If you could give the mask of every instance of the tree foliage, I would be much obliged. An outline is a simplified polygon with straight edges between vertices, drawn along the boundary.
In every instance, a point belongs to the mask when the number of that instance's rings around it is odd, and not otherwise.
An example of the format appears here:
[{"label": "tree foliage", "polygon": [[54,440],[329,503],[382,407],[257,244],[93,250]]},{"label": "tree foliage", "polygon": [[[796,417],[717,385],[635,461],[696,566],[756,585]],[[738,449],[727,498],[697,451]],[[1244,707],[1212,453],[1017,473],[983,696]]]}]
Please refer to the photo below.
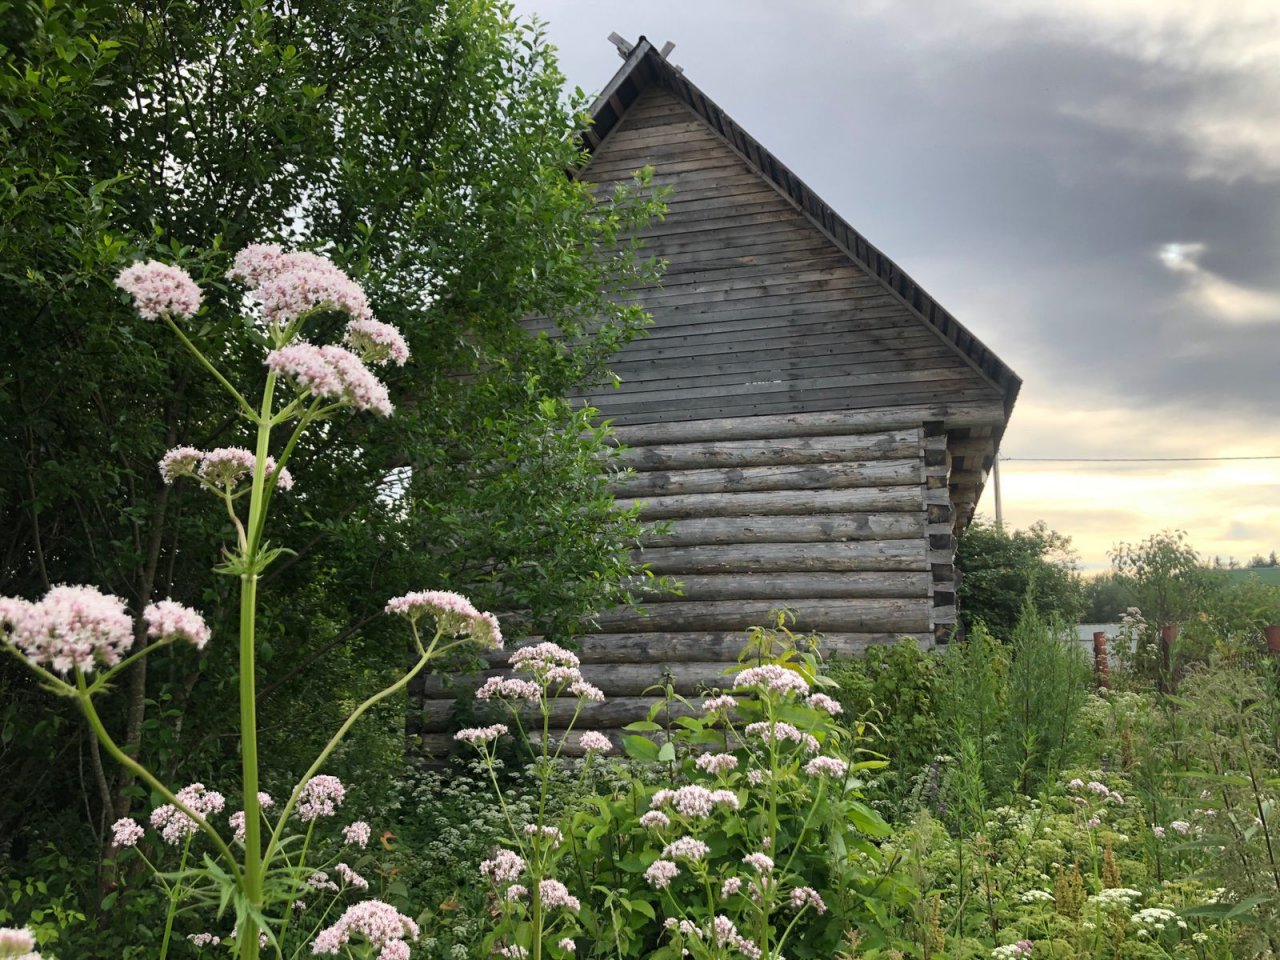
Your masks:
[{"label": "tree foliage", "polygon": [[[155,463],[166,449],[184,441],[203,448],[244,442],[245,424],[224,416],[192,362],[162,331],[139,323],[110,281],[134,257],[156,257],[189,268],[217,307],[196,318],[190,333],[247,383],[260,377],[252,327],[235,320],[237,300],[222,280],[232,252],[254,240],[321,249],[364,283],[378,316],[404,329],[416,360],[389,379],[398,415],[387,423],[342,422],[296,451],[293,469],[305,494],[282,506],[275,539],[298,547],[264,582],[261,700],[266,754],[279,778],[331,728],[368,676],[401,662],[377,618],[386,597],[431,585],[469,592],[483,608],[512,611],[507,632],[540,631],[568,638],[591,613],[623,597],[637,515],[615,511],[606,491],[607,435],[561,398],[576,385],[606,376],[605,359],[644,325],[644,315],[616,294],[657,267],[624,237],[662,208],[648,189],[624,190],[600,202],[572,177],[583,96],[563,97],[563,79],[539,26],[514,22],[508,5],[480,0],[276,3],[221,0],[141,6],[91,0],[78,4],[0,3],[0,190],[6,204],[0,236],[0,593],[35,596],[53,582],[92,582],[125,598],[133,609],[166,595],[204,608],[219,638],[234,637],[234,598],[212,576],[222,524],[161,483]],[[227,763],[224,721],[234,709],[231,643],[213,643],[195,671],[163,656],[133,672],[108,721],[174,779],[197,779]],[[79,753],[77,720],[58,714],[32,725],[24,679],[0,667],[6,727],[0,774],[32,783],[61,775],[42,758]],[[66,790],[40,790],[51,806],[87,806],[98,829],[131,805],[131,788],[88,754]],[[347,764],[374,768],[396,750],[399,706],[386,710],[370,737],[346,747]],[[27,802],[0,808],[0,834],[39,820]],[[550,317],[567,338],[532,337],[519,322],[530,315]],[[169,740],[156,739],[160,714],[181,718]]]},{"label": "tree foliage", "polygon": [[1011,636],[1026,604],[1030,604],[1041,616],[1074,623],[1084,608],[1084,595],[1069,537],[1050,529],[1042,520],[1024,530],[1004,531],[981,519],[975,519],[958,541],[956,561],[960,574],[959,600],[961,617],[968,629],[981,620],[997,638],[1008,640]]}]

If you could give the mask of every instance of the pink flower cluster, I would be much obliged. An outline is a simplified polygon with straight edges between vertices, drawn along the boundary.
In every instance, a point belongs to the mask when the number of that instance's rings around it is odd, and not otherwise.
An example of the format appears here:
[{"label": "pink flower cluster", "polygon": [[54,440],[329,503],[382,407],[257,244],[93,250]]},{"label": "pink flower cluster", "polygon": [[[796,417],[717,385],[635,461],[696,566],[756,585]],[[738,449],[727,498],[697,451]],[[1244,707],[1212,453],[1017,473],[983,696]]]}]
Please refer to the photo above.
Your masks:
[{"label": "pink flower cluster", "polygon": [[809,695],[810,686],[807,681],[797,672],[775,664],[767,664],[741,671],[735,679],[735,686],[742,688],[754,688],[772,691],[781,695],[791,693],[801,696]]},{"label": "pink flower cluster", "polygon": [[385,417],[390,416],[394,411],[386,386],[374,376],[356,355],[342,347],[331,345],[321,346],[300,342],[272,350],[266,357],[266,365],[272,372],[290,379],[298,388],[300,392],[350,405],[359,410],[371,411]]},{"label": "pink flower cluster", "polygon": [[660,811],[650,810],[641,816],[638,821],[641,826],[650,829],[660,830],[670,826],[671,820],[666,814]]},{"label": "pink flower cluster", "polygon": [[678,859],[697,860],[703,860],[710,852],[710,848],[704,841],[687,835],[667,844],[662,851],[662,856]]},{"label": "pink flower cluster", "polygon": [[524,834],[532,838],[536,838],[549,843],[552,849],[559,847],[563,840],[563,835],[559,828],[552,826],[540,826],[536,824],[525,824],[522,829]]},{"label": "pink flower cluster", "polygon": [[698,756],[695,761],[696,766],[703,771],[716,775],[732,771],[738,766],[738,760],[736,756],[727,753],[717,754],[706,753]]},{"label": "pink flower cluster", "polygon": [[[239,810],[232,813],[228,818],[229,825],[233,828],[235,841],[243,843],[245,841],[246,815],[244,810]],[[257,795],[260,809],[265,810],[270,808],[274,802],[268,793],[259,791]]]},{"label": "pink flower cluster", "polygon": [[[475,693],[478,699],[487,700],[495,698],[535,702],[541,699],[544,691],[550,696],[559,696],[566,693],[587,702],[603,702],[604,696],[602,691],[582,677],[579,658],[570,651],[552,642],[545,641],[515,650],[509,658],[509,665],[517,671],[529,672],[534,676],[532,681],[515,678],[491,678]],[[604,750],[611,747],[603,735],[586,733],[583,737],[586,750],[596,749],[586,744],[594,742],[597,748]]]},{"label": "pink flower cluster", "polygon": [[454,735],[454,739],[475,746],[489,743],[508,733],[508,726],[498,723],[482,728],[466,728],[459,731]]},{"label": "pink flower cluster", "polygon": [[[245,478],[251,476],[256,464],[256,456],[248,449],[236,447],[219,448],[206,452],[187,446],[170,449],[160,460],[159,467],[164,483],[171,484],[180,477],[187,476],[197,477],[209,486],[230,492]],[[277,489],[290,491],[295,483],[287,468],[280,469],[273,457],[268,456],[264,462],[264,473],[267,478],[274,477]]]},{"label": "pink flower cluster", "polygon": [[774,860],[766,854],[761,852],[754,852],[743,858],[743,862],[749,866],[753,867],[758,873],[763,874],[770,872],[774,869]]},{"label": "pink flower cluster", "polygon": [[843,714],[843,708],[841,704],[826,694],[816,693],[808,697],[805,702],[810,707],[821,710],[833,716]]},{"label": "pink flower cluster", "polygon": [[755,943],[739,934],[734,923],[726,915],[717,915],[712,921],[709,933],[718,947],[734,949],[749,960],[760,960],[761,950]]},{"label": "pink flower cluster", "polygon": [[221,944],[221,938],[214,934],[207,932],[201,932],[187,935],[186,939],[194,945],[198,947],[213,946],[217,946]]},{"label": "pink flower cluster", "polygon": [[657,859],[645,871],[645,879],[656,889],[665,889],[680,873],[678,866],[670,860]]},{"label": "pink flower cluster", "polygon": [[499,848],[492,858],[481,862],[480,867],[480,874],[489,879],[496,885],[513,882],[524,872],[526,865],[524,860],[518,854],[504,848]]},{"label": "pink flower cluster", "polygon": [[822,897],[811,887],[804,886],[793,888],[790,892],[789,898],[792,907],[796,909],[802,909],[807,906],[812,906],[819,915],[825,913],[827,908]]},{"label": "pink flower cluster", "polygon": [[368,881],[344,862],[340,862],[335,865],[334,869],[345,885],[357,889],[366,890],[370,887]]},{"label": "pink flower cluster", "polygon": [[385,607],[386,613],[404,616],[414,622],[424,615],[430,615],[435,619],[441,632],[447,635],[467,635],[480,644],[497,649],[501,648],[502,636],[497,618],[491,613],[482,613],[466,598],[457,593],[446,591],[419,591],[391,599]]},{"label": "pink flower cluster", "polygon": [[0,630],[7,630],[7,638],[34,664],[47,664],[56,671],[67,674],[74,668],[90,673],[98,663],[114,667],[133,643],[133,624],[120,599],[87,586],[60,585],[51,589],[42,600],[32,603],[13,597],[0,597]]},{"label": "pink flower cluster", "polygon": [[563,883],[555,880],[547,879],[539,882],[539,892],[543,908],[549,909],[562,907],[576,913],[580,911],[581,905],[579,899],[571,895]]},{"label": "pink flower cluster", "polygon": [[338,777],[327,775],[318,775],[307,781],[302,791],[296,808],[299,817],[305,822],[311,822],[322,816],[333,816],[345,797],[345,787]]},{"label": "pink flower cluster", "polygon": [[846,761],[834,757],[820,756],[812,759],[804,767],[804,772],[810,776],[844,777],[849,767]]},{"label": "pink flower cluster", "polygon": [[402,367],[408,359],[410,354],[408,346],[403,336],[394,326],[372,319],[353,319],[348,323],[344,337],[344,342],[365,361],[377,365],[383,365],[390,362]]},{"label": "pink flower cluster", "polygon": [[804,747],[809,753],[815,753],[820,749],[820,745],[814,736],[801,731],[793,725],[785,722],[771,723],[763,721],[750,724],[745,728],[745,733],[749,736],[758,736],[767,743],[773,743],[788,741],[796,743]]},{"label": "pink flower cluster", "polygon": [[113,834],[112,845],[119,848],[135,846],[145,833],[144,828],[131,818],[121,818],[114,823],[112,828]]},{"label": "pink flower cluster", "polygon": [[737,706],[737,701],[733,696],[727,695],[720,695],[720,696],[709,698],[703,701],[702,705],[704,712],[708,715],[719,712],[726,713]]},{"label": "pink flower cluster", "polygon": [[371,837],[371,829],[369,823],[362,821],[356,821],[343,828],[343,836],[346,843],[356,846],[362,849],[366,848]]},{"label": "pink flower cluster", "polygon": [[133,298],[135,309],[146,320],[157,320],[167,316],[174,319],[188,319],[196,314],[202,301],[202,292],[189,273],[182,268],[151,260],[127,266],[117,277],[115,284]]},{"label": "pink flower cluster", "polygon": [[[171,804],[166,804],[153,810],[149,820],[152,828],[158,830],[166,843],[177,846],[199,829],[199,825],[179,808]],[[213,814],[221,812],[225,805],[225,798],[218,792],[206,789],[202,783],[192,783],[178,792],[175,797],[194,813],[204,819]]]},{"label": "pink flower cluster", "polygon": [[187,607],[170,599],[149,604],[144,610],[143,617],[147,624],[147,635],[153,639],[170,641],[181,639],[190,642],[198,649],[203,649],[210,639],[211,631],[201,615]]},{"label": "pink flower cluster", "polygon": [[353,934],[360,934],[372,946],[381,949],[377,960],[407,960],[409,953],[405,940],[417,940],[420,932],[417,924],[390,905],[376,900],[369,900],[350,906],[335,923],[318,934],[312,945],[313,953],[319,955],[337,955],[349,943]]},{"label": "pink flower cluster", "polygon": [[261,300],[265,319],[273,325],[284,326],[299,318],[320,310],[333,310],[345,313],[354,320],[369,319],[372,315],[365,292],[340,269],[323,257],[308,251],[285,252],[276,244],[251,244],[239,251],[227,276],[246,285]]},{"label": "pink flower cluster", "polygon": [[739,800],[733,791],[725,789],[712,790],[696,784],[683,786],[676,790],[662,789],[655,792],[650,801],[651,808],[656,809],[670,805],[680,814],[696,819],[702,819],[710,816],[716,806],[722,806],[735,811],[739,809]]},{"label": "pink flower cluster", "polygon": [[579,743],[583,750],[589,753],[608,753],[612,748],[612,743],[606,735],[595,731],[587,731],[580,734]]}]

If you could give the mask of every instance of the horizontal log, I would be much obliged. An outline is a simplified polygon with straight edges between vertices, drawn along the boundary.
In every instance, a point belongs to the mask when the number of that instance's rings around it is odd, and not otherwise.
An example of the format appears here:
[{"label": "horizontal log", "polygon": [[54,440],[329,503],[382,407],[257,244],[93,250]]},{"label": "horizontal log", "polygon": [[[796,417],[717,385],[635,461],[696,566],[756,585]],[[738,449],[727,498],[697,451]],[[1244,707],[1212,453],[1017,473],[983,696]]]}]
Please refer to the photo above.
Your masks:
[{"label": "horizontal log", "polygon": [[[639,504],[641,519],[648,520],[704,517],[770,515],[803,515],[854,512],[918,512],[923,509],[921,491],[912,485],[828,490],[780,491],[694,494],[618,499],[619,506],[626,509]],[[946,491],[938,491],[945,497]]]},{"label": "horizontal log", "polygon": [[[601,689],[607,697],[658,695],[662,691],[650,689],[663,684],[669,674],[677,693],[691,695],[710,688],[720,688],[730,685],[730,678],[739,668],[735,660],[716,661],[646,660],[644,662],[584,664],[580,669],[584,678]],[[429,677],[421,689],[421,695],[427,699],[452,699],[461,691],[472,691],[491,677],[510,675],[505,668],[495,668],[479,673],[448,678],[437,676]]]},{"label": "horizontal log", "polygon": [[642,473],[610,482],[610,489],[615,497],[643,497],[653,495],[804,489],[824,489],[921,483],[919,459],[892,460],[792,466],[769,466]]},{"label": "horizontal log", "polygon": [[772,600],[779,606],[794,599],[923,598],[929,596],[930,572],[869,572],[823,573],[789,573],[766,575],[694,575],[678,577],[680,594],[653,591],[652,595],[646,594],[645,581],[640,582],[635,591],[650,610],[656,604],[674,602],[738,600]]},{"label": "horizontal log", "polygon": [[666,444],[622,449],[619,459],[622,464],[638,471],[843,462],[853,460],[913,458],[919,450],[920,432],[912,429],[898,429],[893,431],[836,436],[788,438],[784,443],[776,439]]},{"label": "horizontal log", "polygon": [[[641,663],[654,660],[693,661],[735,661],[742,653],[747,643],[747,634],[741,631],[688,631],[665,633],[595,633],[582,635],[574,641],[575,651],[583,665],[607,663]],[[822,636],[819,649],[825,655],[855,655],[872,646],[892,643],[904,637],[923,643],[931,641],[932,633],[863,633],[829,632]],[[505,665],[511,653],[509,649],[489,653],[489,663],[494,666]],[[529,637],[518,645],[540,642],[543,637]]]},{"label": "horizontal log", "polygon": [[827,514],[810,517],[790,515],[772,516],[700,518],[670,521],[666,532],[645,535],[642,542],[645,547],[666,547],[714,544],[805,543],[823,543],[868,540],[897,540],[923,536],[925,532],[925,516],[917,514]]},{"label": "horizontal log", "polygon": [[[650,707],[661,700],[657,697],[617,697],[601,703],[590,703],[583,705],[576,724],[579,729],[618,728],[644,717]],[[426,700],[416,713],[414,727],[423,732],[441,732],[450,729],[453,722],[454,700]],[[549,702],[551,727],[562,729],[573,719],[579,701],[569,698],[555,698]],[[690,715],[694,709],[674,701],[670,706],[672,716]],[[509,715],[504,708],[494,707],[491,714],[496,722],[506,722]],[[537,707],[530,707],[521,714],[526,721],[536,715]]]},{"label": "horizontal log", "polygon": [[668,351],[657,351],[643,359],[626,358],[626,362],[616,362],[610,367],[623,383],[630,386],[656,381],[680,381],[702,375],[706,384],[727,383],[744,374],[767,376],[777,379],[800,379],[825,375],[825,368],[838,367],[850,372],[876,372],[937,364],[951,357],[950,349],[927,338],[917,336],[880,340],[854,341],[847,333],[843,343],[836,334],[819,337],[826,343],[815,343],[806,337],[788,337],[772,348],[758,349],[755,342],[743,341],[718,355],[692,354],[693,346],[676,347]]},{"label": "horizontal log", "polygon": [[739,546],[700,546],[644,549],[635,553],[635,559],[646,564],[653,573],[678,575],[736,573],[872,571],[924,571],[928,569],[925,543],[918,539],[903,540],[859,541],[844,543],[803,543],[759,544],[747,550]]},{"label": "horizontal log", "polygon": [[942,420],[950,427],[1005,423],[1004,407],[999,401],[927,404],[871,409],[732,418],[710,418],[686,421],[615,427],[613,432],[616,442],[629,446],[723,440],[766,439],[783,437],[814,436],[868,432],[918,426],[927,420]]},{"label": "horizontal log", "polygon": [[[851,600],[811,599],[792,599],[785,604],[795,615],[795,630],[803,632],[923,632],[931,627],[931,601],[927,598],[910,599],[855,599]],[[596,618],[600,628],[607,631],[662,632],[677,630],[747,630],[751,625],[765,621],[781,604],[775,600],[732,600],[697,602],[670,602],[650,605],[646,610],[618,609],[599,614]]]}]

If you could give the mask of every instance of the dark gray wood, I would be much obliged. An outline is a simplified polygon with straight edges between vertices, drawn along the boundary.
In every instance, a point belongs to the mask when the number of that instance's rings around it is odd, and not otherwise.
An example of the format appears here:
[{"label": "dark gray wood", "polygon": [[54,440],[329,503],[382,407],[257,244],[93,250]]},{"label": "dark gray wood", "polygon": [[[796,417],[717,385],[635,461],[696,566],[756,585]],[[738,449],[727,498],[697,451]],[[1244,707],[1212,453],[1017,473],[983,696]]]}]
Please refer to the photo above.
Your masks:
[{"label": "dark gray wood", "polygon": [[637,581],[635,591],[641,598],[646,608],[652,609],[656,603],[738,600],[769,600],[778,603],[797,599],[926,598],[930,595],[932,574],[913,572],[876,572],[747,574],[733,575],[693,575],[677,576],[680,594],[663,593],[647,586],[648,581]]},{"label": "dark gray wood", "polygon": [[[580,669],[584,678],[601,689],[607,698],[630,696],[654,695],[659,692],[650,688],[663,683],[665,674],[674,678],[676,693],[691,695],[712,687],[731,686],[733,676],[742,668],[734,661],[643,660],[633,663],[584,664]],[[509,675],[509,671],[501,667],[477,673],[454,677],[430,676],[421,689],[422,696],[428,700],[454,699],[460,691],[473,691],[491,677]]]},{"label": "dark gray wood", "polygon": [[697,518],[668,522],[667,532],[648,534],[643,539],[644,547],[690,546],[715,544],[807,543],[827,543],[869,540],[897,540],[924,536],[925,518],[917,514],[829,514],[810,517],[782,516]]},{"label": "dark gray wood", "polygon": [[920,465],[917,459],[891,460],[793,466],[774,466],[654,472],[620,478],[609,485],[616,496],[631,497],[685,493],[730,492],[760,490],[825,489],[869,485],[911,484],[920,482]]},{"label": "dark gray wood", "polygon": [[830,544],[808,543],[760,544],[745,552],[740,546],[718,545],[645,549],[636,553],[637,559],[648,564],[652,573],[678,575],[736,573],[872,571],[927,571],[929,567],[926,545],[922,539],[893,541],[858,541]]},{"label": "dark gray wood", "polygon": [[[792,599],[784,605],[796,615],[794,629],[798,631],[883,632],[921,632],[930,628],[932,607],[929,598],[876,599],[860,598],[851,600],[829,599]],[[673,630],[747,630],[751,625],[768,621],[770,613],[782,605],[773,600],[735,600],[728,601],[672,602],[652,605],[643,611],[619,609],[598,616],[599,628],[608,632],[621,630],[666,632]]]},{"label": "dark gray wood", "polygon": [[641,519],[649,520],[726,516],[783,515],[801,516],[864,511],[889,512],[919,512],[922,508],[920,489],[905,485],[826,490],[796,490],[676,495],[620,500],[618,505],[628,508],[639,502]]},{"label": "dark gray wood", "polygon": [[914,457],[920,442],[918,432],[910,429],[899,429],[884,433],[780,439],[724,441],[716,443],[663,444],[625,449],[620,452],[620,463],[637,470],[711,468],[801,464],[873,459],[904,459]]},{"label": "dark gray wood", "polygon": [[[583,664],[620,663],[642,663],[656,660],[671,661],[736,661],[746,647],[747,637],[743,631],[684,631],[664,633],[593,633],[576,639],[576,652]],[[820,648],[823,655],[856,655],[871,646],[892,643],[904,637],[927,643],[933,634],[827,632],[821,637]],[[493,651],[488,659],[494,666],[504,665],[511,652],[507,651]],[[533,636],[520,644],[540,642],[544,637]]]},{"label": "dark gray wood", "polygon": [[849,434],[860,432],[870,433],[918,426],[927,420],[944,420],[955,425],[974,425],[999,421],[1003,416],[1003,407],[997,402],[941,402],[928,404],[895,406],[861,410],[788,414],[734,418],[707,418],[685,422],[669,421],[659,424],[616,427],[613,438],[620,444],[634,446],[671,443],[758,439]]}]

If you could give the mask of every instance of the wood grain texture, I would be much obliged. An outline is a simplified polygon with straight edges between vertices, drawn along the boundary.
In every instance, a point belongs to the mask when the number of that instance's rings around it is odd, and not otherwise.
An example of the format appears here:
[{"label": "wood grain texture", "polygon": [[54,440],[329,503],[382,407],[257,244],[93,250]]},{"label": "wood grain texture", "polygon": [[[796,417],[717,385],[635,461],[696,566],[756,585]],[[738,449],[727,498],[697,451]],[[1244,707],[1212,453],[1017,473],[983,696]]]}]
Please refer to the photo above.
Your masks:
[{"label": "wood grain texture", "polygon": [[[874,599],[861,598],[850,600],[828,599],[794,599],[785,605],[795,613],[795,630],[799,632],[921,632],[930,628],[931,603],[928,598]],[[600,628],[607,631],[626,630],[631,632],[686,630],[739,630],[744,632],[753,625],[768,621],[770,612],[781,606],[774,600],[732,600],[724,601],[673,602],[652,605],[643,611],[623,609],[610,611],[598,617]]]},{"label": "wood grain texture", "polygon": [[760,490],[832,489],[844,487],[918,484],[922,479],[919,459],[904,459],[876,460],[791,466],[770,466],[649,472],[616,479],[610,483],[610,490],[618,497],[643,497],[652,495],[741,492]]},{"label": "wood grain texture", "polygon": [[922,493],[912,485],[898,486],[881,486],[828,490],[795,490],[674,495],[643,498],[621,498],[618,505],[627,508],[639,503],[641,519],[648,520],[767,515],[803,516],[852,512],[919,512],[922,508]]},{"label": "wood grain texture", "polygon": [[685,547],[651,548],[636,552],[637,559],[648,564],[653,573],[674,575],[740,573],[869,571],[924,571],[929,570],[926,545],[922,539],[866,541],[830,544],[816,543],[794,543],[760,544],[747,551],[736,545],[716,545]]},{"label": "wood grain texture", "polygon": [[646,548],[722,544],[753,545],[767,543],[827,543],[874,540],[897,540],[924,536],[926,526],[925,518],[918,514],[874,514],[859,513],[819,515],[811,517],[791,516],[717,517],[670,521],[665,532],[645,534],[642,542]]},{"label": "wood grain texture", "polygon": [[900,429],[881,433],[869,433],[832,436],[726,441],[715,443],[699,442],[630,447],[621,451],[620,459],[623,464],[638,471],[825,463],[875,459],[902,459],[914,457],[920,443],[919,432],[909,429]]}]

